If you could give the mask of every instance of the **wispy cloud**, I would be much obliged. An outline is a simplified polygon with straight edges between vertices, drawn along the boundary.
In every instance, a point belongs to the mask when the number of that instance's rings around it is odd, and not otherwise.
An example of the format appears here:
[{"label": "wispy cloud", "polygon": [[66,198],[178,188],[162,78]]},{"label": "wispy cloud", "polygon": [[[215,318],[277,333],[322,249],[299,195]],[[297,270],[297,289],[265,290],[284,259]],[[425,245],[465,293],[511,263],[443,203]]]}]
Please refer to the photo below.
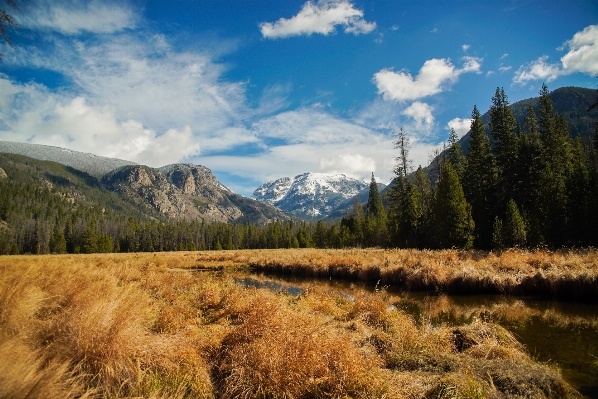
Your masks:
[{"label": "wispy cloud", "polygon": [[321,0],[316,3],[309,1],[305,3],[298,14],[289,19],[281,18],[274,23],[264,22],[259,25],[263,37],[273,39],[293,36],[310,35],[315,33],[319,34],[328,35],[335,32],[338,25],[343,26],[346,33],[361,34],[366,34],[372,32],[376,27],[376,22],[368,22],[363,18],[364,14],[361,10],[355,8],[353,4],[347,0]]},{"label": "wispy cloud", "polygon": [[479,73],[481,66],[481,59],[473,57],[463,57],[463,64],[462,68],[458,68],[453,65],[449,59],[432,59],[426,61],[415,78],[412,75],[405,71],[396,72],[390,69],[384,69],[376,73],[373,78],[374,83],[378,89],[378,93],[382,95],[385,100],[405,101],[410,100],[415,100],[430,96],[439,93],[449,86],[456,82],[459,76],[464,73],[473,72]]},{"label": "wispy cloud", "polygon": [[471,46],[467,44],[463,44],[461,47],[464,52],[467,52]]},{"label": "wispy cloud", "polygon": [[32,4],[24,4],[22,13],[17,13],[15,17],[19,25],[25,28],[32,29],[55,31],[70,35],[78,34],[83,32],[100,33],[112,33],[137,26],[138,18],[131,8],[124,2],[93,0],[89,2],[84,2],[73,0],[59,3],[48,0],[40,0]]},{"label": "wispy cloud", "polygon": [[530,81],[537,80],[553,81],[560,76],[576,73],[598,74],[598,25],[590,25],[583,30],[575,34],[572,39],[566,42],[561,49],[564,50],[568,48],[569,51],[560,59],[560,63],[554,62],[552,63],[548,62],[548,56],[543,56],[534,61],[521,66],[515,73],[513,82],[523,85]]}]

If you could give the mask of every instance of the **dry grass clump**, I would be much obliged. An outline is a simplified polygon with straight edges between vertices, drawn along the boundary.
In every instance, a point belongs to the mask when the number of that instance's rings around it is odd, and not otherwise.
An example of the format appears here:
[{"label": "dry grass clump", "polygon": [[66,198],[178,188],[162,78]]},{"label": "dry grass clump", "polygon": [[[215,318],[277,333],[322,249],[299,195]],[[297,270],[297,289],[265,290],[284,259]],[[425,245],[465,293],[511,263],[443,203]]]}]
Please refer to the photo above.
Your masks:
[{"label": "dry grass clump", "polygon": [[[206,253],[173,254],[126,254],[0,257],[0,397],[27,398],[111,397],[188,398],[293,398],[552,397],[566,397],[570,390],[555,370],[532,361],[509,332],[493,324],[478,322],[459,327],[433,326],[409,316],[388,303],[390,298],[383,292],[371,294],[360,292],[353,296],[311,287],[296,297],[260,289],[243,289],[224,273],[176,272],[173,268],[205,266]],[[212,256],[218,265],[264,256],[271,260],[272,254],[220,252]],[[306,253],[321,268],[326,257],[335,256],[341,268],[343,253],[323,253],[317,256]],[[388,253],[373,250],[370,259],[384,259]],[[363,252],[353,251],[346,256],[359,257]],[[393,263],[388,256],[385,268]]]}]

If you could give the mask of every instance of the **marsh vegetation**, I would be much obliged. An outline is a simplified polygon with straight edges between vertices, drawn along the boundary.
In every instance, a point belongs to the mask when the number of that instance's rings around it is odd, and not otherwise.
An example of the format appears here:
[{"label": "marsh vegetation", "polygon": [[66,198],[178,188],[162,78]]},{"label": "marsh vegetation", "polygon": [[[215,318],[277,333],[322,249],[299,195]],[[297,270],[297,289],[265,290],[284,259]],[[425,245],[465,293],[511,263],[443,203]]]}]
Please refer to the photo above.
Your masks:
[{"label": "marsh vegetation", "polygon": [[[336,397],[436,398],[567,397],[575,394],[555,366],[535,360],[506,328],[481,318],[459,325],[426,322],[389,303],[388,292],[357,291],[351,296],[329,289],[313,287],[296,296],[240,286],[226,271],[258,263],[250,257],[289,259],[314,256],[333,256],[328,251],[270,252],[239,251],[171,253],[26,256],[0,257],[0,358],[11,360],[0,362],[0,397],[220,397],[285,397],[289,398]],[[172,272],[181,269],[214,268],[215,272]],[[385,252],[364,253],[371,263]],[[350,255],[341,251],[337,255],[343,260]]]}]

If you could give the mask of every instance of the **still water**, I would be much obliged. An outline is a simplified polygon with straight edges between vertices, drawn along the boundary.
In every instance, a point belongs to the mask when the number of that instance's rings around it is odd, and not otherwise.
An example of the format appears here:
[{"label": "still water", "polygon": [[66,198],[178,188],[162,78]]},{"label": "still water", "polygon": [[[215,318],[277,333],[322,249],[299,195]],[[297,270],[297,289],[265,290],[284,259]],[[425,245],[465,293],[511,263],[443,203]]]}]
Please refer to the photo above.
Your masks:
[{"label": "still water", "polygon": [[493,295],[448,296],[429,293],[394,292],[390,287],[380,287],[359,283],[321,279],[308,279],[291,276],[278,276],[255,274],[239,274],[234,277],[238,284],[248,287],[264,288],[275,291],[283,291],[293,295],[298,295],[305,289],[316,286],[329,288],[351,297],[358,290],[385,290],[389,306],[394,306],[412,315],[418,322],[435,324],[446,323],[457,325],[468,323],[476,319],[497,323],[511,331],[536,360],[556,364],[562,371],[563,377],[586,398],[598,398],[598,304],[592,304],[557,301],[542,298]]}]

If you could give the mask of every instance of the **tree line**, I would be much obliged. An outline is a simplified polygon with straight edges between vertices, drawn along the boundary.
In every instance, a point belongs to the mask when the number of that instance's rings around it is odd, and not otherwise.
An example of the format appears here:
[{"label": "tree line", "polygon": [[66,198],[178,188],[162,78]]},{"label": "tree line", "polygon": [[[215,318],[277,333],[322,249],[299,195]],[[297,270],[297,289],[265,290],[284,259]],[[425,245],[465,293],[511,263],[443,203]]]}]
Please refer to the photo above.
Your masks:
[{"label": "tree line", "polygon": [[[276,221],[266,225],[209,223],[198,220],[164,220],[146,216],[106,196],[115,205],[103,207],[77,198],[76,191],[70,196],[40,181],[38,176],[19,171],[21,179],[0,178],[0,254],[24,254],[243,249],[294,248],[394,247],[407,248],[471,248],[486,249],[591,246],[598,246],[598,122],[592,139],[572,138],[564,117],[555,111],[547,86],[543,84],[540,94],[538,115],[530,105],[522,125],[515,118],[504,90],[497,87],[490,110],[489,138],[477,106],[473,108],[468,153],[464,155],[454,130],[450,133],[446,150],[438,154],[426,170],[421,167],[412,172],[408,134],[400,128],[395,144],[397,152],[393,183],[380,195],[373,173],[367,203],[363,205],[356,199],[350,214],[338,221]],[[89,198],[106,194],[98,190],[85,192]],[[62,177],[55,176],[53,181],[60,185]],[[9,161],[4,167],[17,164]]]}]

